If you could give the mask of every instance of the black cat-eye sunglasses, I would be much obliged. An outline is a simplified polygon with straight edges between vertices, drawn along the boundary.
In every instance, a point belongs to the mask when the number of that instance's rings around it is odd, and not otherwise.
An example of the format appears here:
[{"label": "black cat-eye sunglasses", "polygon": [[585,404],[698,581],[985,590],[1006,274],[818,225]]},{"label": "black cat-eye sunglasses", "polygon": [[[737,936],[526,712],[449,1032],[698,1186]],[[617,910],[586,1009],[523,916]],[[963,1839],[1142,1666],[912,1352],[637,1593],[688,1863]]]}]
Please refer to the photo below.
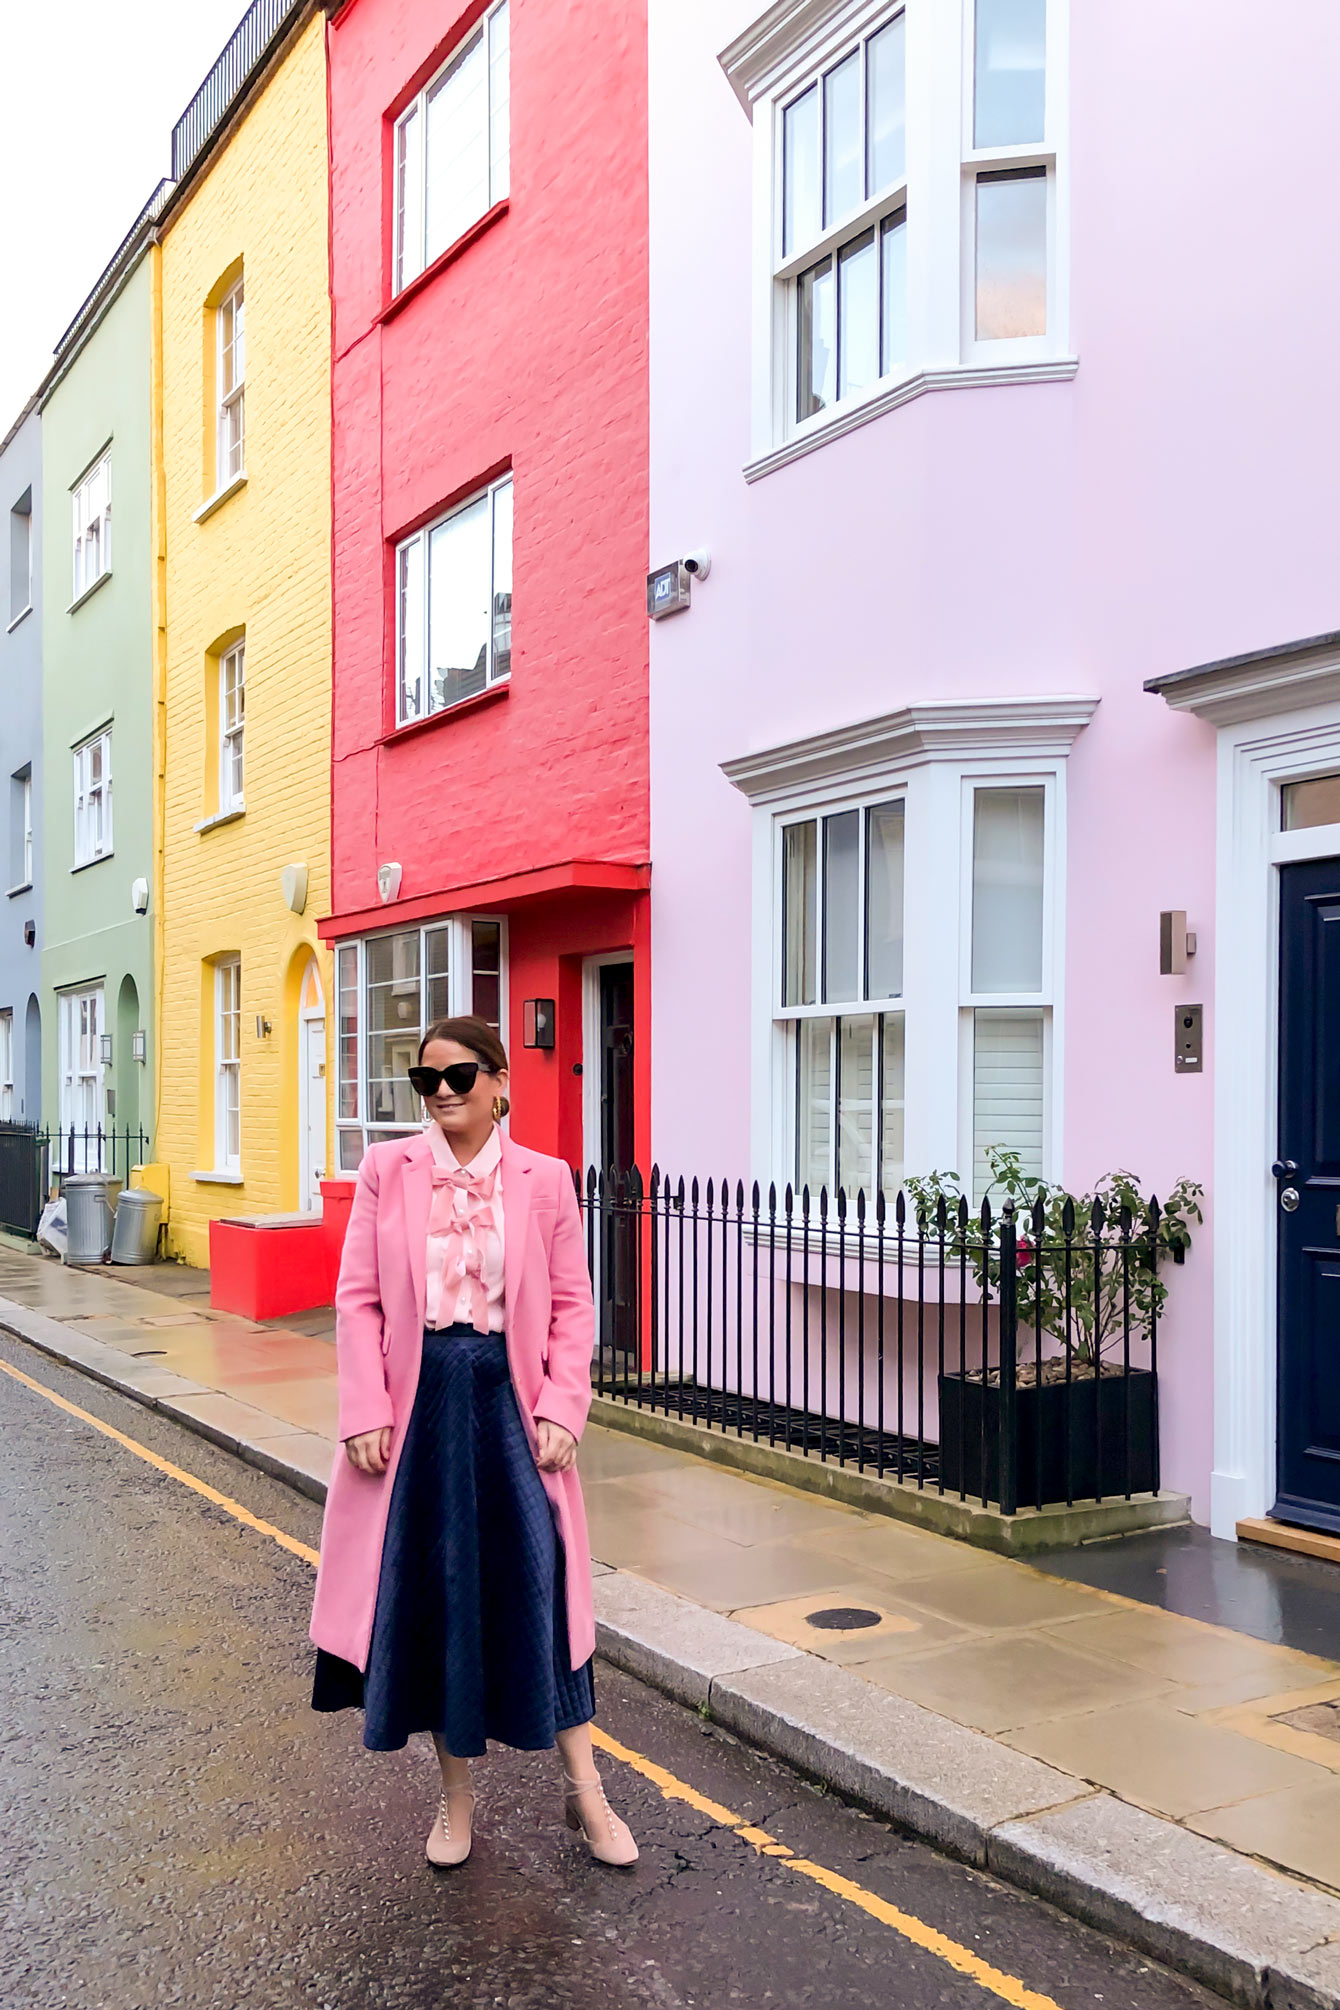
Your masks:
[{"label": "black cat-eye sunglasses", "polygon": [[487,1074],[496,1073],[477,1061],[452,1064],[442,1070],[422,1065],[412,1066],[407,1072],[410,1084],[419,1095],[425,1098],[432,1097],[443,1083],[455,1094],[463,1096],[470,1093],[481,1070]]}]

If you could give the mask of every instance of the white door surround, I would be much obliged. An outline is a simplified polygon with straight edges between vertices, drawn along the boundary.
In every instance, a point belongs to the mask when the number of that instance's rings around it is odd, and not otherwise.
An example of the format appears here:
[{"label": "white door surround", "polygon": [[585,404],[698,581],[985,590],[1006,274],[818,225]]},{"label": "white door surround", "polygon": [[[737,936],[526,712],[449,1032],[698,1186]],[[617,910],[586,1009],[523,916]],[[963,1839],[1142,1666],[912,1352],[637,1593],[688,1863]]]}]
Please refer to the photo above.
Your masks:
[{"label": "white door surround", "polygon": [[320,1212],[321,1203],[320,1182],[326,1172],[326,1116],[327,1110],[325,1001],[318,968],[314,959],[305,972],[299,1014],[299,1209],[304,1212]]},{"label": "white door surround", "polygon": [[1340,854],[1340,824],[1282,832],[1279,795],[1283,784],[1340,769],[1340,633],[1151,680],[1147,687],[1176,709],[1191,712],[1218,728],[1216,844],[1216,964],[1214,984],[1214,1459],[1211,1486],[1211,1525],[1214,1535],[1234,1539],[1238,1519],[1263,1517],[1276,1499],[1276,1184],[1269,1170],[1276,1154],[1278,1086],[1279,865]]},{"label": "white door surround", "polygon": [[608,966],[631,965],[634,960],[632,952],[627,949],[591,955],[582,960],[582,1022],[583,1192],[588,1168],[601,1168],[602,1148],[602,1097],[603,1043],[601,1023],[601,970]]}]

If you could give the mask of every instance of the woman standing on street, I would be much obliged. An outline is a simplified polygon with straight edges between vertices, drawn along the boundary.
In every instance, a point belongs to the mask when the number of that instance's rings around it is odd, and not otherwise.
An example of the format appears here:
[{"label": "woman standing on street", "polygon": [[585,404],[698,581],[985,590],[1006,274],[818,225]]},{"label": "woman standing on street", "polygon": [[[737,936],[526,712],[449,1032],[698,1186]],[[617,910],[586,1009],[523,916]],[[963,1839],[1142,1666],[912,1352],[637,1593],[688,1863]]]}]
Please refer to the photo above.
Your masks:
[{"label": "woman standing on street", "polygon": [[441,1769],[441,1798],[425,1852],[435,1866],[459,1864],[470,1850],[474,1797],[469,1762],[491,1740],[529,1751],[558,1746],[565,1774],[566,1819],[602,1863],[631,1864],[639,1852],[627,1825],[610,1808],[592,1760],[594,1618],[585,1514],[574,1457],[590,1404],[594,1315],[577,1198],[563,1162],[517,1146],[498,1128],[507,1111],[507,1054],[484,1020],[462,1016],[430,1025],[409,1078],[429,1118],[422,1134],[369,1147],[360,1167],[335,1297],[340,1441],[327,1499],[310,1635],[317,1647],[312,1706],[321,1711],[361,1705],[367,1749],[401,1749],[416,1730],[432,1733]]}]

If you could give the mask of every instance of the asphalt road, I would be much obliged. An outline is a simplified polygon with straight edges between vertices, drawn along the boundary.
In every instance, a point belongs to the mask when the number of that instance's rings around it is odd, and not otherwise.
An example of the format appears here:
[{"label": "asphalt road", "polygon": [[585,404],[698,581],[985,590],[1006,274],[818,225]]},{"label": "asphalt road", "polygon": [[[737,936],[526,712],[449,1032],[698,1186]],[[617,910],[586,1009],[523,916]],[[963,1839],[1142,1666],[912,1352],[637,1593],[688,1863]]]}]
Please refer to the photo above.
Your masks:
[{"label": "asphalt road", "polygon": [[[358,1715],[318,1716],[309,1709],[311,1566],[298,1555],[0,1369],[0,1881],[0,2000],[8,2010],[147,2010],[147,2006],[511,2010],[825,2006],[823,2010],[983,2010],[1004,2001],[1028,2010],[1207,2010],[1217,1999],[1092,1932],[860,1814],[602,1663],[596,1663],[597,1725],[625,1747],[863,1893],[911,1918],[913,1936],[749,1842],[624,1760],[599,1755],[610,1798],[630,1819],[643,1855],[631,1872],[599,1867],[562,1824],[557,1755],[494,1749],[475,1768],[480,1793],[472,1858],[458,1871],[434,1873],[421,1854],[435,1803],[436,1766],[426,1737],[399,1754],[366,1753]],[[170,1422],[2,1337],[0,1359],[302,1543],[317,1545],[316,1507]],[[929,1928],[1000,1973],[1000,1986],[983,1986],[924,1944]]]}]

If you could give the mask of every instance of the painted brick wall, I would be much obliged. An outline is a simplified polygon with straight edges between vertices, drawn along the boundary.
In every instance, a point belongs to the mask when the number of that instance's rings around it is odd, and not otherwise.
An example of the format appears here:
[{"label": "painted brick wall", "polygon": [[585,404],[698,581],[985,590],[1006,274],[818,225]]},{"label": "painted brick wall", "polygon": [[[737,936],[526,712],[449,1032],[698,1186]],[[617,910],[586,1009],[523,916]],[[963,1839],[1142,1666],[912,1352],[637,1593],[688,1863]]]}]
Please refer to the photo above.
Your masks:
[{"label": "painted brick wall", "polygon": [[[402,899],[572,858],[643,862],[647,857],[647,492],[646,23],[642,0],[511,0],[511,159],[509,208],[388,321],[376,319],[389,298],[389,120],[482,11],[450,0],[353,0],[331,21],[332,237],[334,311],[335,913],[375,907],[378,860],[403,863]],[[510,461],[515,483],[513,670],[507,697],[391,741],[393,654],[390,550],[397,536]]]},{"label": "painted brick wall", "polygon": [[[329,1015],[331,960],[318,944],[315,922],[329,909],[330,618],[330,424],[326,77],[323,22],[310,18],[186,202],[171,214],[163,245],[164,463],[167,609],[162,1074],[159,1156],[171,1166],[171,1246],[190,1261],[206,1262],[210,1217],[292,1210],[298,1206],[298,988],[308,953],[316,952]],[[243,262],[246,306],[246,485],[199,524],[192,520],[213,487],[211,298],[236,262]],[[206,960],[223,952],[241,952],[242,1187],[202,1184],[191,1173],[214,1168],[212,1019],[202,1010]],[[246,634],[245,816],[201,834],[193,828],[216,808],[213,649],[243,627]],[[306,910],[300,918],[283,903],[280,873],[291,862],[309,868]],[[257,1038],[258,1013],[274,1030]]]}]

